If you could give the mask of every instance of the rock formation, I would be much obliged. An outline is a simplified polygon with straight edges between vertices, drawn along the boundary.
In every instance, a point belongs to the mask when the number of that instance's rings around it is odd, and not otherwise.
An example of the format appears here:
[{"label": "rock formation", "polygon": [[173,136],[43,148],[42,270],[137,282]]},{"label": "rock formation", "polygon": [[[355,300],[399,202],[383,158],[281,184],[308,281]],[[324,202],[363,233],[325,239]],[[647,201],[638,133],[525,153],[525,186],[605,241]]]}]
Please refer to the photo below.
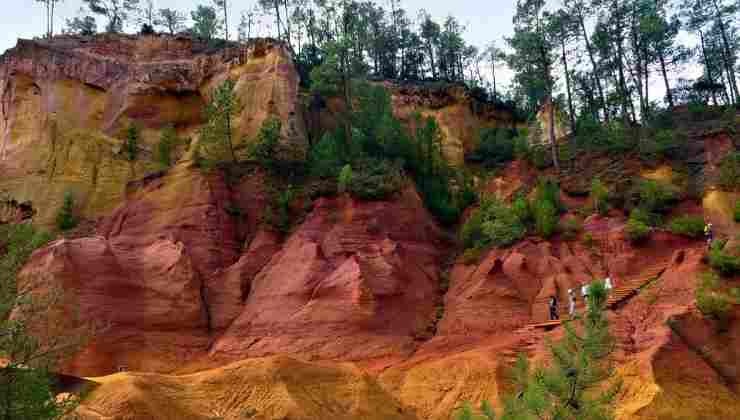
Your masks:
[{"label": "rock formation", "polygon": [[[5,190],[18,202],[31,201],[39,209],[38,222],[49,224],[66,191],[74,193],[77,207],[83,216],[93,218],[105,215],[123,201],[127,183],[160,169],[155,161],[153,150],[163,128],[171,124],[183,138],[196,137],[202,118],[203,107],[213,89],[226,78],[234,79],[241,110],[236,122],[236,139],[240,142],[253,138],[266,118],[275,117],[283,121],[282,140],[299,158],[305,156],[307,143],[301,108],[298,101],[298,76],[288,52],[281,44],[270,40],[257,40],[244,47],[234,45],[217,50],[187,37],[153,36],[98,35],[94,37],[63,36],[48,40],[21,41],[0,58],[0,174],[0,190]],[[124,132],[130,123],[139,124],[142,130],[138,158],[131,163],[122,152]],[[177,145],[181,152],[188,144]]]},{"label": "rock formation", "polygon": [[[66,191],[75,192],[79,214],[91,220],[90,229],[53,242],[34,253],[20,275],[20,282],[35,280],[64,288],[66,309],[57,315],[60,325],[100,324],[104,328],[58,369],[63,373],[90,377],[96,384],[77,410],[82,419],[430,419],[447,420],[462,401],[490,400],[496,405],[512,387],[509,370],[519,352],[546,361],[545,341],[562,336],[563,328],[542,329],[532,326],[547,319],[547,298],[557,295],[564,315],[567,290],[609,274],[616,285],[608,314],[617,343],[617,371],[624,383],[615,412],[620,420],[740,418],[737,308],[721,335],[716,333],[717,323],[701,315],[695,305],[696,277],[705,269],[703,242],[656,230],[648,242],[637,247],[625,239],[625,213],[585,217],[583,230],[575,240],[528,238],[506,249],[487,249],[478,259],[455,257],[455,238],[433,220],[412,184],[383,201],[362,201],[344,194],[293,204],[303,214],[287,232],[277,232],[265,223],[274,191],[260,168],[237,177],[200,168],[178,145],[178,164],[166,169],[155,164],[152,153],[161,128],[172,123],[182,137],[195,136],[201,124],[201,110],[215,86],[228,77],[235,80],[242,111],[236,119],[239,142],[254,136],[264,119],[273,115],[283,121],[282,142],[300,158],[305,157],[314,110],[305,109],[289,52],[276,41],[260,40],[243,47],[211,48],[185,37],[103,35],[91,38],[65,36],[49,41],[22,41],[2,57],[0,79],[0,224],[27,221],[49,225]],[[395,113],[410,126],[415,112],[436,117],[445,135],[444,154],[460,165],[481,127],[516,125],[508,110],[480,105],[459,88],[389,84]],[[702,204],[685,200],[672,214],[701,214],[711,219],[724,236],[738,232],[730,213],[738,194],[709,190]],[[536,182],[539,173],[524,161],[511,162],[479,189],[505,200]],[[722,134],[703,142],[696,159],[711,172],[734,144]],[[142,125],[141,158],[131,162],[121,153],[122,131],[133,121]],[[564,183],[589,180],[597,169],[611,170],[613,163],[591,160],[577,164],[592,167],[564,179]],[[579,213],[585,198],[566,197],[569,218]],[[672,168],[658,168],[641,174],[656,179],[675,176]],[[325,109],[319,119],[331,119]]]}]

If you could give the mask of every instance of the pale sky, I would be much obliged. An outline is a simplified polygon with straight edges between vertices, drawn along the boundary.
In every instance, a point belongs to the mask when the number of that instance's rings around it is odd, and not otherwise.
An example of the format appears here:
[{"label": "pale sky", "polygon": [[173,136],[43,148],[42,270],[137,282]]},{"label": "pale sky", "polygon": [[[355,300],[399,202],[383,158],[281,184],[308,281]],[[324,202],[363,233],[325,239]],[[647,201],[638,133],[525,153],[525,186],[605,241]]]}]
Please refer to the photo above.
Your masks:
[{"label": "pale sky", "polygon": [[[467,42],[483,49],[490,41],[496,41],[498,45],[505,47],[504,36],[509,36],[513,31],[512,19],[515,9],[516,0],[400,0],[401,5],[414,20],[419,10],[425,9],[440,22],[449,14],[454,15],[467,29],[464,35]],[[0,0],[0,3],[5,3],[0,16],[0,53],[14,46],[17,38],[30,38],[43,34],[45,14],[43,6],[35,0]],[[55,31],[60,32],[66,18],[75,17],[82,4],[82,0],[64,0],[58,5],[55,19]],[[187,12],[196,8],[197,4],[211,4],[210,0],[154,0],[156,8],[172,8]],[[249,9],[256,4],[258,0],[230,0],[230,33],[235,34],[241,11]],[[505,88],[512,74],[503,68],[497,75],[500,89]],[[661,81],[656,77],[651,84],[655,100],[665,93]],[[270,21],[267,17],[263,19],[261,32],[258,36],[273,35],[267,25]],[[681,72],[680,76],[685,77],[689,76],[696,77],[697,69],[695,65]],[[548,0],[551,7],[559,4],[561,0]],[[389,0],[375,0],[388,8]],[[100,18],[97,26],[101,31],[105,24]],[[674,79],[678,78],[679,74],[674,74]]]}]

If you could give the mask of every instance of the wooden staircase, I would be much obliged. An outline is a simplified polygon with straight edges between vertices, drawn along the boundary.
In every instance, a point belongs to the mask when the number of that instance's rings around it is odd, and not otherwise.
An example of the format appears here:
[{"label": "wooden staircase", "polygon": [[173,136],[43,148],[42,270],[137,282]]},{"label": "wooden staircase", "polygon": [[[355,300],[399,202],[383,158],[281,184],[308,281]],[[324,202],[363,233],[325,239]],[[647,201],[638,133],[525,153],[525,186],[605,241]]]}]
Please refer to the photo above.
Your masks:
[{"label": "wooden staircase", "polygon": [[646,285],[651,281],[662,274],[667,268],[668,263],[664,263],[656,264],[643,271],[640,275],[621,280],[618,285],[610,293],[606,305],[607,309],[612,309],[621,303],[629,299],[633,296],[638,293],[640,289]]},{"label": "wooden staircase", "polygon": [[[606,309],[612,309],[629,299],[638,293],[640,289],[647,285],[651,281],[662,274],[667,268],[669,262],[661,262],[651,266],[646,269],[639,275],[620,280],[615,288],[609,294],[606,305]],[[553,320],[537,323],[529,324],[515,331],[515,334],[524,335],[528,334],[533,335],[536,330],[550,330],[561,325],[565,321],[570,317],[566,315],[557,320]],[[563,312],[562,304],[559,312],[567,314],[567,310]],[[580,293],[581,285],[577,285],[576,290]]]}]

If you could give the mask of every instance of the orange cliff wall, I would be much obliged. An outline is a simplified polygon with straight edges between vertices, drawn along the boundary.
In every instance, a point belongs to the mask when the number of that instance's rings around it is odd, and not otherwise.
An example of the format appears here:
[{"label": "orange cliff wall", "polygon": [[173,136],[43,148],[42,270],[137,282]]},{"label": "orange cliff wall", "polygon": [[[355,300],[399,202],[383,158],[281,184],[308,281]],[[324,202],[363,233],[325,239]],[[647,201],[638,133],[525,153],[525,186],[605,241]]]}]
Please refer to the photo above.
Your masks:
[{"label": "orange cliff wall", "polygon": [[[305,155],[307,143],[301,108],[298,103],[298,76],[289,53],[281,44],[270,40],[256,40],[245,47],[235,46],[219,49],[211,49],[187,37],[155,36],[100,35],[93,37],[59,36],[52,41],[20,40],[16,47],[6,52],[0,61],[0,174],[0,190],[19,202],[31,201],[38,212],[37,221],[48,225],[60,205],[65,191],[75,193],[78,210],[85,217],[93,218],[104,215],[123,201],[126,183],[161,169],[154,159],[154,148],[163,127],[173,124],[182,137],[197,137],[197,130],[202,122],[202,112],[212,90],[227,77],[235,81],[241,111],[236,120],[237,145],[254,137],[262,123],[267,117],[276,117],[283,121],[283,140],[298,159]],[[143,127],[137,160],[129,162],[122,153],[123,131],[132,121]],[[177,147],[180,156],[189,145],[182,144]]]}]

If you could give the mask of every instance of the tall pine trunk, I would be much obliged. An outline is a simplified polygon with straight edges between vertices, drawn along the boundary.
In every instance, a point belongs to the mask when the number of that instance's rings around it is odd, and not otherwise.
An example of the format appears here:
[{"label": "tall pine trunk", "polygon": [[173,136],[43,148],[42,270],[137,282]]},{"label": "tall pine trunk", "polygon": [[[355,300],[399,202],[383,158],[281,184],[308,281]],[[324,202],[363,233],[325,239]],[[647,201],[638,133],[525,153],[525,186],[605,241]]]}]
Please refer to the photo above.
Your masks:
[{"label": "tall pine trunk", "polygon": [[592,75],[598,91],[601,102],[601,106],[603,110],[605,120],[608,122],[610,118],[606,103],[606,99],[601,81],[596,73],[598,69],[594,55],[593,49],[589,37],[585,23],[585,18],[581,15],[579,15],[579,19],[581,30],[592,67]]},{"label": "tall pine trunk", "polygon": [[663,52],[659,50],[658,53],[661,69],[662,74],[666,90],[666,98],[669,106],[672,110],[675,106],[673,96],[671,91],[665,62],[665,58]]},{"label": "tall pine trunk", "polygon": [[570,76],[568,64],[567,59],[565,41],[565,34],[561,34],[562,60],[563,62],[565,74],[566,87],[568,104],[569,108],[569,113],[571,128],[571,132],[574,133],[576,132],[576,123],[574,106],[572,98]]}]

